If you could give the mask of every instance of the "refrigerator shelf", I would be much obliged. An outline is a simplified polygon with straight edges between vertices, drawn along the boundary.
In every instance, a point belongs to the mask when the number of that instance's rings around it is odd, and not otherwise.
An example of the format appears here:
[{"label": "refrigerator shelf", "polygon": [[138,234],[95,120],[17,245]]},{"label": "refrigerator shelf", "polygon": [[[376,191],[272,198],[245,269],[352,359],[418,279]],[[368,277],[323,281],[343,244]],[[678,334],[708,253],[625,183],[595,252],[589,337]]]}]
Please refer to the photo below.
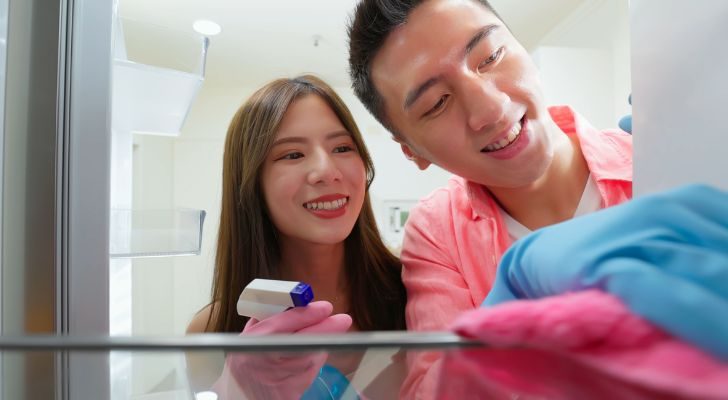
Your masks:
[{"label": "refrigerator shelf", "polygon": [[111,209],[110,258],[119,258],[166,257],[173,256],[200,255],[204,220],[206,215],[204,210],[185,209],[167,210],[147,210]]}]

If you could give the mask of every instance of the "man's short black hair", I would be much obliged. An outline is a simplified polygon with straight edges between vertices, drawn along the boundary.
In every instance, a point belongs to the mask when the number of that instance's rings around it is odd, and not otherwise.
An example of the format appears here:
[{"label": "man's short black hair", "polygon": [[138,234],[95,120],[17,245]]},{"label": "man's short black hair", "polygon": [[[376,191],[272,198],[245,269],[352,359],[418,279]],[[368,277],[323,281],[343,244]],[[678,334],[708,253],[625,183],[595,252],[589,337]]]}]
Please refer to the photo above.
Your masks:
[{"label": "man's short black hair", "polygon": [[[371,62],[382,46],[386,39],[393,30],[405,23],[412,11],[427,0],[363,0],[358,3],[348,27],[349,45],[349,71],[353,89],[356,95],[374,117],[395,136],[402,137],[396,130],[384,111],[384,100],[375,87],[371,75]],[[482,5],[500,19],[496,12],[487,0],[472,0]]]}]

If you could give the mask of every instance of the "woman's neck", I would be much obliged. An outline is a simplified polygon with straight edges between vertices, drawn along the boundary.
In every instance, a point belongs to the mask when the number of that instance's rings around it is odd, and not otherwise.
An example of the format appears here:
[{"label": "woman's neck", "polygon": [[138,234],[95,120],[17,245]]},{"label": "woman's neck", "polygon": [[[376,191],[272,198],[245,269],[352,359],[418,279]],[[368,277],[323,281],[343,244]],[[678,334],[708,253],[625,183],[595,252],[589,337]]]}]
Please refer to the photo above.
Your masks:
[{"label": "woman's neck", "polygon": [[532,230],[563,221],[572,218],[577,208],[587,182],[589,174],[589,170],[576,137],[566,135],[554,124],[558,132],[553,136],[554,144],[554,157],[545,174],[535,182],[525,187],[513,188],[488,188],[506,212],[522,224]]},{"label": "woman's neck", "polygon": [[334,306],[334,313],[347,312],[348,306],[346,278],[344,272],[344,243],[342,242],[332,245],[317,244],[298,240],[282,238],[280,242],[281,256],[280,266],[283,279],[308,283],[312,288],[315,300],[325,300],[331,302]]}]

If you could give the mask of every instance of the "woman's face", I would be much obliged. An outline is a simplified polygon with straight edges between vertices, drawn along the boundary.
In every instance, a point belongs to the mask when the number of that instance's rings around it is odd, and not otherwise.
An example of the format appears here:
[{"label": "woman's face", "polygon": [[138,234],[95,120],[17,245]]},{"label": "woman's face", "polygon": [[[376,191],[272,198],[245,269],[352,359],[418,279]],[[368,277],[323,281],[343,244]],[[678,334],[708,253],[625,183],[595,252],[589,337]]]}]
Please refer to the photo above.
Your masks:
[{"label": "woman's face", "polygon": [[309,94],[295,100],[288,108],[276,135],[272,149],[264,162],[261,178],[264,197],[271,219],[282,238],[306,241],[319,244],[335,244],[341,242],[350,234],[362,207],[366,188],[366,173],[364,163],[349,133],[326,102],[317,95]]}]

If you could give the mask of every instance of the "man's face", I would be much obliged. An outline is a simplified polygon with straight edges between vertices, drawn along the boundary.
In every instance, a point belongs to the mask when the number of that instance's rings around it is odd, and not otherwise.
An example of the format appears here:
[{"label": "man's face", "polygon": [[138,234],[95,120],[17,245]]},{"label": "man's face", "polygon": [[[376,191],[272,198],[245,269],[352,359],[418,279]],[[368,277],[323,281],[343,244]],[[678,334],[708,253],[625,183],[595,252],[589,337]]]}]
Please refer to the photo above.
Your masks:
[{"label": "man's face", "polygon": [[412,11],[406,24],[395,29],[388,37],[371,64],[373,82],[385,101],[385,112],[395,129],[404,137],[402,146],[405,153],[412,156],[422,169],[433,163],[453,173],[486,186],[519,187],[533,182],[543,174],[553,157],[553,146],[545,128],[550,118],[544,103],[537,71],[529,55],[500,20],[486,8],[472,0],[429,0]]}]

